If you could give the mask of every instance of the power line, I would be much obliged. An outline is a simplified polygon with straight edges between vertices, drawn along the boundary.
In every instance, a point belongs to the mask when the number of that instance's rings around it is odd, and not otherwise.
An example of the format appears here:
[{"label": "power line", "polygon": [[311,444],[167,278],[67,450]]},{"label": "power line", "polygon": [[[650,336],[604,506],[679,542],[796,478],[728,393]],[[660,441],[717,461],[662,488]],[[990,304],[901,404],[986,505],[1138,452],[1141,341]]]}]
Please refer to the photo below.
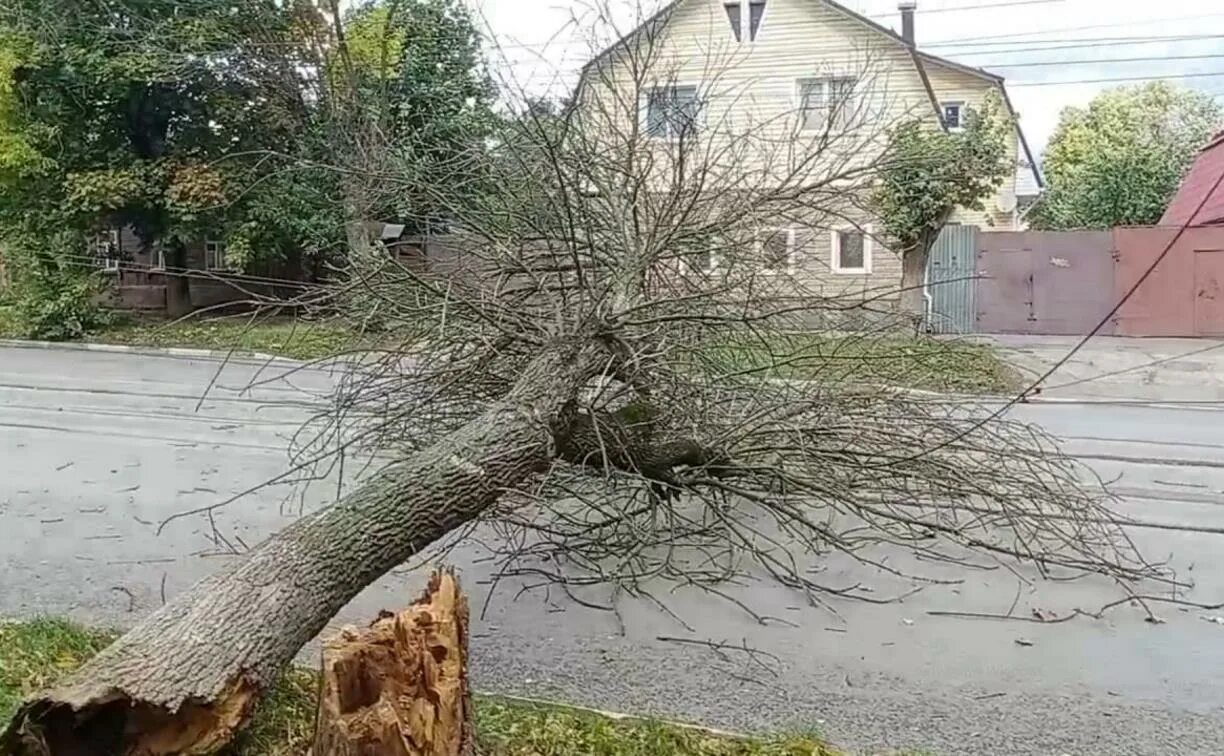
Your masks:
[{"label": "power line", "polygon": [[[960,6],[947,6],[921,10],[921,15],[926,16],[939,13],[1005,8],[1005,7],[1026,6],[1043,4],[1062,3],[1067,0],[1007,0],[996,3],[983,3]],[[869,15],[868,18],[879,19],[887,19],[896,17],[897,11],[887,13],[880,13]]]},{"label": "power line", "polygon": [[1141,76],[1106,77],[1105,78],[1051,81],[1036,81],[1032,82],[1016,81],[1007,82],[1010,86],[1017,87],[1052,86],[1074,84],[1087,84],[1140,81],[1153,81],[1169,79],[1178,80],[1219,76],[1224,76],[1224,71]]},{"label": "power line", "polygon": [[1102,58],[1073,60],[1043,61],[1038,61],[1015,63],[990,63],[982,64],[982,67],[1009,68],[1081,65],[1090,64],[1117,63],[1152,62],[1184,60],[1200,60],[1224,58],[1224,53],[1216,53],[1212,54],[1128,57],[1118,58]]},{"label": "power line", "polygon": [[[1178,16],[1124,21],[1101,24],[1095,24],[1020,32],[993,35],[939,39],[923,43],[922,47],[927,48],[961,46],[968,44],[978,44],[985,41],[1012,39],[1011,44],[1019,44],[1027,42],[1038,42],[1043,40],[1024,40],[1015,38],[1045,35],[1060,35],[1064,33],[1139,25],[1161,25],[1180,22],[1224,17],[1224,13],[1213,13],[1185,16]],[[1005,42],[998,44],[1010,44]]]},{"label": "power line", "polygon": [[1019,44],[1029,44],[1038,40],[1028,40],[1008,42],[982,43],[979,50],[960,50],[946,54],[958,56],[992,54],[1008,54],[1037,51],[1073,49],[1120,45],[1133,46],[1171,42],[1205,41],[1224,38],[1224,33],[1174,35],[1161,37],[1141,36],[1119,37],[1095,37],[1060,40],[1047,45],[1024,47],[1007,47]]}]

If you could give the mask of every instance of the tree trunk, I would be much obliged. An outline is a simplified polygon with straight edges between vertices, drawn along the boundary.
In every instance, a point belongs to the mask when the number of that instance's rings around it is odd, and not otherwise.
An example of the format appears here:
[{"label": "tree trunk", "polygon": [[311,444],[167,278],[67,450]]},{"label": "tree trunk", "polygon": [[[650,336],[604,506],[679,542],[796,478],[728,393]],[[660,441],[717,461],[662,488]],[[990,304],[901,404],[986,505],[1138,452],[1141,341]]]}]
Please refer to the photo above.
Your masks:
[{"label": "tree trunk", "polygon": [[184,273],[187,267],[187,257],[185,245],[176,238],[165,251],[165,263],[166,301],[167,315],[171,318],[181,318],[191,313],[193,309],[190,299],[190,281]]},{"label": "tree trunk", "polygon": [[929,245],[921,244],[905,252],[902,257],[902,289],[900,299],[900,308],[903,313],[913,318],[916,328],[922,324],[926,315],[925,280],[927,261],[929,254]]},{"label": "tree trunk", "polygon": [[544,351],[528,366],[508,395],[464,427],[363,483],[337,504],[300,520],[159,609],[58,686],[24,703],[0,738],[0,754],[206,754],[221,748],[247,722],[254,704],[303,645],[319,633],[329,619],[366,586],[449,531],[479,516],[501,493],[547,465],[552,452],[552,426],[562,408],[607,358],[600,346],[570,344]]},{"label": "tree trunk", "polygon": [[332,756],[458,756],[474,752],[470,699],[466,671],[468,607],[452,572],[435,572],[424,596],[404,612],[382,616],[365,631],[346,629],[324,647],[322,684],[313,754]]}]

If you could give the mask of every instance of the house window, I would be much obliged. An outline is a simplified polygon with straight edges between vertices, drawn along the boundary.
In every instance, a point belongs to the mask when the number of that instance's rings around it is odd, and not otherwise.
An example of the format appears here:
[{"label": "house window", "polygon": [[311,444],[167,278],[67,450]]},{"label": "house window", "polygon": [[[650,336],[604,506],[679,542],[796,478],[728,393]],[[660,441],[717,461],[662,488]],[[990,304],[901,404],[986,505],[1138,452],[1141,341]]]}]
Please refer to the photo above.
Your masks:
[{"label": "house window", "polygon": [[945,102],[941,104],[942,114],[945,127],[950,130],[957,131],[962,129],[964,125],[962,118],[963,102]]},{"label": "house window", "polygon": [[116,229],[110,229],[94,235],[89,244],[91,254],[99,263],[104,270],[111,271],[119,271],[121,254],[120,239],[120,231]]},{"label": "house window", "polygon": [[[726,2],[724,5],[734,38],[738,42],[742,41],[743,24],[742,11],[742,2]],[[764,0],[753,0],[748,3],[749,15],[749,38],[752,42],[757,38],[763,17],[765,6]]]},{"label": "house window", "polygon": [[857,105],[854,98],[855,92],[855,80],[850,78],[815,78],[799,80],[798,85],[801,130],[822,132],[827,128],[833,131],[845,130],[853,125],[857,112]]},{"label": "house window", "polygon": [[671,86],[652,89],[648,92],[645,117],[645,128],[648,136],[659,138],[677,138],[693,134],[696,129],[699,106],[696,86]]},{"label": "house window", "polygon": [[845,274],[865,274],[871,272],[871,258],[872,250],[869,226],[864,228],[854,227],[846,227],[832,230],[831,239],[831,268],[834,273]]},{"label": "house window", "polygon": [[755,0],[749,3],[750,19],[750,40],[754,40],[757,38],[763,16],[765,5],[764,0]]},{"label": "house window", "polygon": [[738,2],[732,2],[724,5],[734,38],[738,42],[742,41],[741,12],[741,4]]},{"label": "house window", "polygon": [[205,242],[205,268],[208,270],[222,270],[226,268],[225,261],[225,254],[226,248],[224,242],[216,240],[209,240]]},{"label": "house window", "polygon": [[762,262],[762,270],[767,273],[788,272],[793,272],[795,235],[793,229],[770,229],[758,233],[756,239],[757,252]]}]

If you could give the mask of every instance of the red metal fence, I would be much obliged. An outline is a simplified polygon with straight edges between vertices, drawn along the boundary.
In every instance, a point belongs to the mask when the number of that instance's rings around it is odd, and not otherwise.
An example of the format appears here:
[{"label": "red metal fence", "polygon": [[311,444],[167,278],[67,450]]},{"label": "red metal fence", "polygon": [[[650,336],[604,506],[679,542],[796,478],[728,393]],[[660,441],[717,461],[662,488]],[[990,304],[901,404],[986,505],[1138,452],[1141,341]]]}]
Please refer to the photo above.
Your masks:
[{"label": "red metal fence", "polygon": [[[1224,337],[1224,226],[1189,227],[1178,238],[1178,227],[1129,227],[1103,231],[1033,232],[985,232],[978,234],[976,328],[983,333],[1078,335],[1090,332],[1133,287],[1136,292],[1116,310],[1097,334],[1127,336]],[[1144,281],[1135,286],[1167,246],[1177,240]]]},{"label": "red metal fence", "polygon": [[1139,227],[1115,229],[1113,233],[1117,259],[1115,278],[1115,302],[1121,299],[1139,280],[1170,242],[1176,241],[1165,256],[1119,310],[1115,318],[1117,335],[1131,336],[1224,336],[1224,226],[1188,228],[1179,236],[1177,227]]}]

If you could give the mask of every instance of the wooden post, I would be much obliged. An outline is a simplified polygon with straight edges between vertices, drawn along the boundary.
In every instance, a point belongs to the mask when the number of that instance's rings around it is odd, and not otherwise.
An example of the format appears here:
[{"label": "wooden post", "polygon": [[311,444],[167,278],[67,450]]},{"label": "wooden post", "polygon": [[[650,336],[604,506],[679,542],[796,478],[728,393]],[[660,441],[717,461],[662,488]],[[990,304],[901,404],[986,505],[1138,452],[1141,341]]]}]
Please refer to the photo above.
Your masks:
[{"label": "wooden post", "polygon": [[324,646],[322,681],[313,754],[317,756],[457,756],[473,753],[471,706],[466,673],[468,607],[452,571],[434,572],[424,596],[400,614],[384,613],[367,629],[346,628]]}]

